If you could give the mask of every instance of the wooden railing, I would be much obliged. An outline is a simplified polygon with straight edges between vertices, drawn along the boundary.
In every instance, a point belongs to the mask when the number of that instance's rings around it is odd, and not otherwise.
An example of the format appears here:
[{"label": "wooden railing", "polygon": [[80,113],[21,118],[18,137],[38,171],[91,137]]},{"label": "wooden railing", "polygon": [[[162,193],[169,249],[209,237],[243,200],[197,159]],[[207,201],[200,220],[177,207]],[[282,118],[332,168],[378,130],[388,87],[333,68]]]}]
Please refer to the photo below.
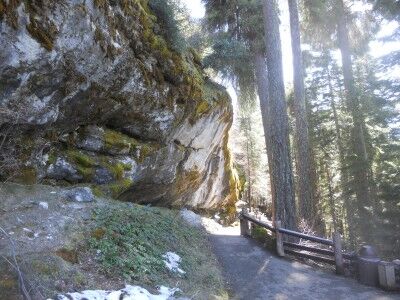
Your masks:
[{"label": "wooden railing", "polygon": [[[251,236],[251,232],[250,223],[254,224],[271,231],[275,234],[276,240],[276,250],[279,256],[285,256],[285,253],[296,256],[333,265],[335,265],[337,274],[344,274],[345,266],[351,260],[355,259],[355,255],[350,253],[344,253],[342,250],[342,243],[340,234],[335,233],[332,240],[310,235],[287,229],[281,227],[281,221],[276,221],[274,227],[273,225],[259,220],[244,211],[240,215],[240,225],[241,235],[247,236]],[[283,235],[286,235],[306,240],[325,245],[330,247],[330,249],[325,249],[312,246],[308,246],[297,243],[286,241],[284,241]],[[297,250],[307,251],[307,253],[296,251]]]}]

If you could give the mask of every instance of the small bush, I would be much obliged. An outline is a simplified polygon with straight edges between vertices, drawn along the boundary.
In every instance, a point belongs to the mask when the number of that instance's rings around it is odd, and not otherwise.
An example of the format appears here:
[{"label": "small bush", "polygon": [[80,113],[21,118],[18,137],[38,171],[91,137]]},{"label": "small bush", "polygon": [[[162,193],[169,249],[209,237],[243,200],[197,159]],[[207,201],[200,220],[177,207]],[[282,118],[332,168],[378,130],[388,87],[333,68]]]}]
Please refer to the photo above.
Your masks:
[{"label": "small bush", "polygon": [[251,232],[252,237],[256,240],[262,243],[264,243],[266,242],[266,238],[268,233],[266,229],[261,227],[255,224]]}]

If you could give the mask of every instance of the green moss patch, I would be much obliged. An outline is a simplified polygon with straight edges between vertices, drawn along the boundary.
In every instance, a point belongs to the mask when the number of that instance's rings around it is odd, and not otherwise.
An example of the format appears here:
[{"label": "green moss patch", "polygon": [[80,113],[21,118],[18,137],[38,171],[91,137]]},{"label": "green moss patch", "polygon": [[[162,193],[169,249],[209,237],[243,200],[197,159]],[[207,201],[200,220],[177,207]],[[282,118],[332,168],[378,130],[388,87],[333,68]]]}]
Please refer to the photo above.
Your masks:
[{"label": "green moss patch", "polygon": [[73,163],[74,167],[77,169],[78,173],[82,176],[85,181],[90,181],[94,175],[96,163],[95,159],[84,153],[80,151],[76,150],[68,150],[66,153],[68,160]]},{"label": "green moss patch", "polygon": [[117,182],[111,184],[106,187],[111,191],[111,195],[113,198],[117,198],[125,191],[130,187],[132,186],[133,182],[131,179],[124,179]]},{"label": "green moss patch", "polygon": [[236,203],[239,198],[240,186],[240,182],[236,171],[233,166],[231,153],[228,146],[229,132],[230,131],[226,131],[224,135],[223,146],[224,159],[225,159],[224,169],[228,180],[229,189],[227,191],[227,197],[226,197],[223,209],[221,216],[226,223],[231,223],[235,221],[236,217]]},{"label": "green moss patch", "polygon": [[[104,134],[105,150],[106,152],[115,153],[121,153],[130,154],[135,157],[140,163],[147,157],[157,150],[160,147],[156,144],[151,142],[145,142],[139,141],[133,138],[114,130],[107,129]],[[122,166],[125,171],[128,166]]]},{"label": "green moss patch", "polygon": [[67,154],[68,158],[77,164],[83,167],[89,168],[95,166],[96,164],[95,160],[91,157],[87,155],[80,151],[76,150],[71,150],[67,152]]},{"label": "green moss patch", "polygon": [[138,143],[135,139],[129,137],[119,132],[112,130],[106,130],[104,136],[105,146],[106,150],[116,151],[129,153]]},{"label": "green moss patch", "polygon": [[202,101],[197,105],[196,110],[196,115],[198,115],[200,116],[206,113],[210,110],[210,106],[208,102],[205,100]]}]

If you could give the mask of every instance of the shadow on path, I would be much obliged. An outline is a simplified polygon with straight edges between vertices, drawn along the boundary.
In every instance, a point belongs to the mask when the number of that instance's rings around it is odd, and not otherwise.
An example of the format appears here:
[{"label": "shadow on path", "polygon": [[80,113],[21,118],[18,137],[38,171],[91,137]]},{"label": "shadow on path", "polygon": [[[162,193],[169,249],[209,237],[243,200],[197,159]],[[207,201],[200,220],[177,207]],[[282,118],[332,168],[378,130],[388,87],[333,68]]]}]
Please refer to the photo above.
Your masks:
[{"label": "shadow on path", "polygon": [[244,299],[248,300],[259,299],[341,299],[400,299],[400,294],[390,293],[362,285],[353,279],[343,277],[330,273],[315,269],[299,262],[278,258],[270,252],[262,248],[253,240],[237,235],[221,235],[211,234],[210,239],[217,257],[222,267],[224,276],[232,294],[230,299]]}]

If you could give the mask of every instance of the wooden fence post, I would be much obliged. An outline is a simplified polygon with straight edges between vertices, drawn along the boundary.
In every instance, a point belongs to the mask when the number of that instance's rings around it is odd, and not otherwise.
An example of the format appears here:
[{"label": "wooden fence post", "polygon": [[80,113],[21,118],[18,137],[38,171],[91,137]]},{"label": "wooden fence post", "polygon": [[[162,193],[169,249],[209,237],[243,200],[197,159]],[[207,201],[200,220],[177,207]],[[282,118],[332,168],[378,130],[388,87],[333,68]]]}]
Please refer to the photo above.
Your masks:
[{"label": "wooden fence post", "polygon": [[333,241],[335,258],[336,272],[338,274],[343,275],[344,273],[344,266],[342,250],[342,243],[340,234],[337,232],[335,232],[333,236]]},{"label": "wooden fence post", "polygon": [[395,265],[393,263],[381,261],[378,266],[379,278],[379,280],[380,286],[388,290],[395,289],[396,285]]},{"label": "wooden fence post", "polygon": [[[249,236],[250,229],[249,228],[249,222],[248,220],[241,217],[240,220],[240,234],[243,236]],[[242,209],[242,214],[247,214],[247,209],[245,208]]]},{"label": "wooden fence post", "polygon": [[285,256],[283,244],[283,240],[282,233],[279,232],[279,228],[281,227],[281,221],[277,220],[276,222],[275,220],[275,225],[276,243],[276,250],[278,255],[282,257],[284,257]]}]

